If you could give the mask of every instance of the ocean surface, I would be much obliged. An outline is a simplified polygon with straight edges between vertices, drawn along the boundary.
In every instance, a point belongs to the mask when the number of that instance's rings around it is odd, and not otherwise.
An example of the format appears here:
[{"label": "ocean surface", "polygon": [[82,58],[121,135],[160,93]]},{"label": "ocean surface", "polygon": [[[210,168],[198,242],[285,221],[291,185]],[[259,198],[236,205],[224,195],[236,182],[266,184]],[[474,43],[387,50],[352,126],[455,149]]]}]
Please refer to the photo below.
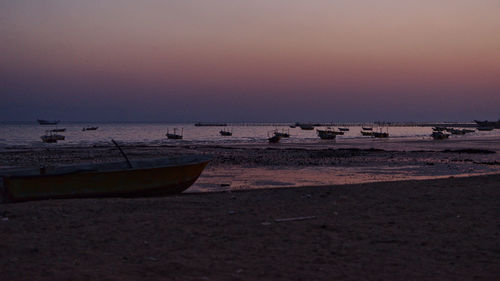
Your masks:
[{"label": "ocean surface", "polygon": [[[336,140],[320,140],[316,134],[316,130],[303,130],[299,128],[290,128],[288,124],[230,124],[226,127],[206,126],[196,126],[192,123],[173,124],[169,123],[63,123],[56,125],[40,125],[32,121],[32,123],[0,123],[0,149],[16,147],[88,146],[111,144],[111,139],[127,144],[155,145],[178,144],[208,144],[221,145],[228,144],[257,145],[261,144],[268,145],[267,138],[272,135],[274,130],[289,132],[291,138],[283,138],[281,143],[287,145],[312,145],[368,148],[372,147],[395,150],[411,150],[426,149],[434,147],[453,148],[456,143],[460,147],[469,146],[500,151],[500,130],[486,131],[478,131],[464,135],[453,135],[447,140],[436,141],[431,138],[432,127],[406,126],[373,127],[373,131],[381,131],[390,133],[389,139],[378,139],[361,135],[361,126],[349,126],[349,130],[343,135],[337,136]],[[57,133],[65,136],[65,140],[50,144],[43,143],[40,138],[48,130],[65,128],[65,132]],[[171,132],[177,127],[177,132],[183,134],[183,140],[171,140],[166,137],[167,129]],[[222,129],[232,131],[233,136],[221,136],[218,132]],[[82,131],[83,127],[98,126],[96,131]],[[327,127],[316,127],[316,129],[323,129]]]}]

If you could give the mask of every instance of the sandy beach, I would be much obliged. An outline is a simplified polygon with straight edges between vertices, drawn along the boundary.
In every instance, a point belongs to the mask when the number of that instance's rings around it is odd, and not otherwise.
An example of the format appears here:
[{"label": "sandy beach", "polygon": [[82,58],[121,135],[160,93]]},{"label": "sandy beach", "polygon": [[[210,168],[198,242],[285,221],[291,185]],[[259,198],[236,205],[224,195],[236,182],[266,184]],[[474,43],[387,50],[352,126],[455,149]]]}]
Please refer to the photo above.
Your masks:
[{"label": "sandy beach", "polygon": [[[323,145],[232,145],[127,145],[123,147],[132,160],[188,154],[212,155],[213,159],[196,183],[185,193],[169,197],[50,200],[11,204],[0,204],[0,271],[4,280],[352,280],[385,280],[389,279],[430,280],[491,280],[500,276],[500,218],[499,156],[496,150],[467,148],[456,145],[445,149],[409,151],[356,147],[334,148]],[[113,146],[87,147],[13,148],[0,151],[0,164],[3,168],[39,165],[44,166],[119,161],[123,158]]]},{"label": "sandy beach", "polygon": [[476,177],[319,187],[265,189],[234,192],[204,193],[188,193],[164,198],[52,200],[0,205],[0,268],[3,280],[392,280],[493,280],[500,276],[500,209],[498,205],[500,198],[500,175]]}]

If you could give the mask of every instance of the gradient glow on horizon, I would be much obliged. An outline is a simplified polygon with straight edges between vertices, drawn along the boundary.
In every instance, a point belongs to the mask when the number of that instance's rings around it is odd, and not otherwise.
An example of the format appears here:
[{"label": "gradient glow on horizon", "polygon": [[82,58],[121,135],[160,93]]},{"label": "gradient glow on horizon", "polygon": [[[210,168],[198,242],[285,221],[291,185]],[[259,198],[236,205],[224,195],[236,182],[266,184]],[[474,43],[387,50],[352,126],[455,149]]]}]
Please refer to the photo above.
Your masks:
[{"label": "gradient glow on horizon", "polygon": [[281,122],[307,120],[323,121],[414,120],[447,120],[498,119],[500,115],[500,1],[429,0],[335,1],[262,0],[250,1],[221,0],[205,1],[184,0],[108,1],[0,1],[0,88],[1,92],[0,121],[54,118],[70,121],[166,121],[175,122],[205,120]]}]

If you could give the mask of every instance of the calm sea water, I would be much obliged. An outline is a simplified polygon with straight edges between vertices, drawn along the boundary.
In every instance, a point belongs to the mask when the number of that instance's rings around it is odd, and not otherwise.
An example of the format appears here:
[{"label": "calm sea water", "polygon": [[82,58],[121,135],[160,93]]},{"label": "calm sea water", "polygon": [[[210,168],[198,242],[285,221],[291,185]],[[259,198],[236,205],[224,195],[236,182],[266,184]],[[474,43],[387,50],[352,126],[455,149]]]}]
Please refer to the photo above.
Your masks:
[{"label": "calm sea water", "polygon": [[[253,125],[235,124],[224,127],[198,127],[191,123],[185,124],[159,123],[94,123],[90,124],[78,123],[63,123],[56,125],[39,125],[35,123],[24,124],[0,124],[0,148],[24,146],[31,147],[56,146],[87,146],[99,144],[109,144],[111,139],[130,144],[149,144],[153,145],[166,144],[267,144],[267,138],[275,130],[289,132],[291,137],[282,139],[283,144],[323,144],[341,146],[348,145],[361,146],[365,145],[396,149],[418,149],[427,143],[432,146],[437,142],[446,144],[474,142],[481,143],[483,147],[500,151],[500,130],[487,131],[479,131],[462,136],[451,136],[449,140],[441,141],[433,141],[430,136],[433,128],[429,127],[398,126],[394,127],[372,128],[376,131],[380,130],[389,132],[390,139],[378,139],[360,136],[361,126],[355,126],[349,127],[350,130],[333,141],[323,141],[318,138],[315,130],[309,131],[298,128],[289,128],[288,124],[259,124]],[[64,135],[66,139],[55,144],[47,144],[42,142],[40,138],[48,129],[63,129],[67,131],[58,134]],[[176,127],[183,135],[183,140],[169,140],[166,136],[167,130],[171,131]],[[219,132],[221,129],[233,131],[233,136],[220,136]],[[83,127],[98,126],[97,131],[82,131]],[[320,129],[326,127],[316,127]]]}]

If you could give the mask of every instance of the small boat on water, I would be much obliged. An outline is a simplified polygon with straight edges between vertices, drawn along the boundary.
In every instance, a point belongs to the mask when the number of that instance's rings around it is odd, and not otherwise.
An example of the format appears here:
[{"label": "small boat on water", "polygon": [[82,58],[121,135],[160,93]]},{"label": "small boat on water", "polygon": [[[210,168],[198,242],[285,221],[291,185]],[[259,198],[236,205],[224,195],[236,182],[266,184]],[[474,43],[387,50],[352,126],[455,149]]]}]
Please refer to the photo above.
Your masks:
[{"label": "small boat on water", "polygon": [[157,196],[180,193],[190,187],[197,179],[210,160],[208,157],[199,155],[190,155],[174,158],[146,160],[140,161],[107,163],[53,167],[21,169],[0,170],[0,175],[3,180],[3,196],[5,202],[18,202],[32,200],[68,198],[105,197],[118,197]]},{"label": "small boat on water", "polygon": [[317,134],[320,139],[329,140],[335,139],[338,133],[333,130],[330,129],[322,130],[317,129]]},{"label": "small boat on water", "polygon": [[168,139],[182,139],[183,137],[183,127],[181,130],[181,134],[177,134],[177,130],[178,130],[177,128],[173,128],[173,132],[171,134],[168,128],[167,129],[167,133],[166,135]]},{"label": "small boat on water", "polygon": [[435,131],[440,132],[446,131],[449,129],[446,127],[439,127],[437,126],[432,128],[434,132]]},{"label": "small boat on water", "polygon": [[55,129],[49,130],[52,132],[64,132],[67,130],[64,128],[60,128],[62,129]]},{"label": "small boat on water", "polygon": [[448,129],[447,130],[447,131],[454,135],[464,135],[468,133],[472,133],[476,131],[475,130],[469,129],[460,129],[450,128]]},{"label": "small boat on water", "polygon": [[368,131],[372,131],[374,129],[371,127],[364,127],[363,125],[362,130]]},{"label": "small boat on water", "polygon": [[279,143],[281,139],[281,136],[277,136],[275,135],[273,136],[268,138],[268,142],[271,143]]},{"label": "small boat on water", "polygon": [[447,139],[449,138],[450,134],[445,133],[441,131],[434,131],[431,135],[432,138],[436,140],[440,140]]},{"label": "small boat on water", "polygon": [[59,120],[51,120],[37,119],[37,122],[41,125],[55,125],[59,123]]},{"label": "small boat on water", "polygon": [[380,138],[387,138],[389,137],[389,133],[387,132],[373,132],[373,137]]},{"label": "small boat on water", "polygon": [[474,120],[474,122],[476,122],[479,128],[480,127],[493,127],[495,129],[500,129],[500,119],[497,121],[486,121],[488,120],[482,121]]},{"label": "small boat on water", "polygon": [[222,130],[220,130],[219,133],[221,136],[232,136],[232,131]]},{"label": "small boat on water", "polygon": [[349,128],[347,127],[339,127],[339,129],[338,127],[339,131],[346,132],[344,131],[349,131]]},{"label": "small boat on water", "polygon": [[225,123],[208,122],[197,122],[199,123],[195,123],[194,126],[227,126],[227,124]]},{"label": "small boat on water", "polygon": [[372,131],[363,131],[362,129],[361,134],[363,136],[373,136],[374,132]]},{"label": "small boat on water", "polygon": [[312,124],[300,124],[299,127],[303,130],[314,130],[314,125]]},{"label": "small boat on water", "polygon": [[55,143],[60,140],[65,140],[65,136],[63,135],[53,133],[53,131],[51,130],[47,130],[45,134],[40,137],[43,142],[46,143]]},{"label": "small boat on water", "polygon": [[99,128],[97,127],[85,127],[81,130],[83,131],[87,131],[96,130]]},{"label": "small boat on water", "polygon": [[290,136],[289,131],[285,131],[284,128],[281,132],[276,129],[274,132],[275,137],[276,136],[279,136],[283,138],[289,138]]}]

